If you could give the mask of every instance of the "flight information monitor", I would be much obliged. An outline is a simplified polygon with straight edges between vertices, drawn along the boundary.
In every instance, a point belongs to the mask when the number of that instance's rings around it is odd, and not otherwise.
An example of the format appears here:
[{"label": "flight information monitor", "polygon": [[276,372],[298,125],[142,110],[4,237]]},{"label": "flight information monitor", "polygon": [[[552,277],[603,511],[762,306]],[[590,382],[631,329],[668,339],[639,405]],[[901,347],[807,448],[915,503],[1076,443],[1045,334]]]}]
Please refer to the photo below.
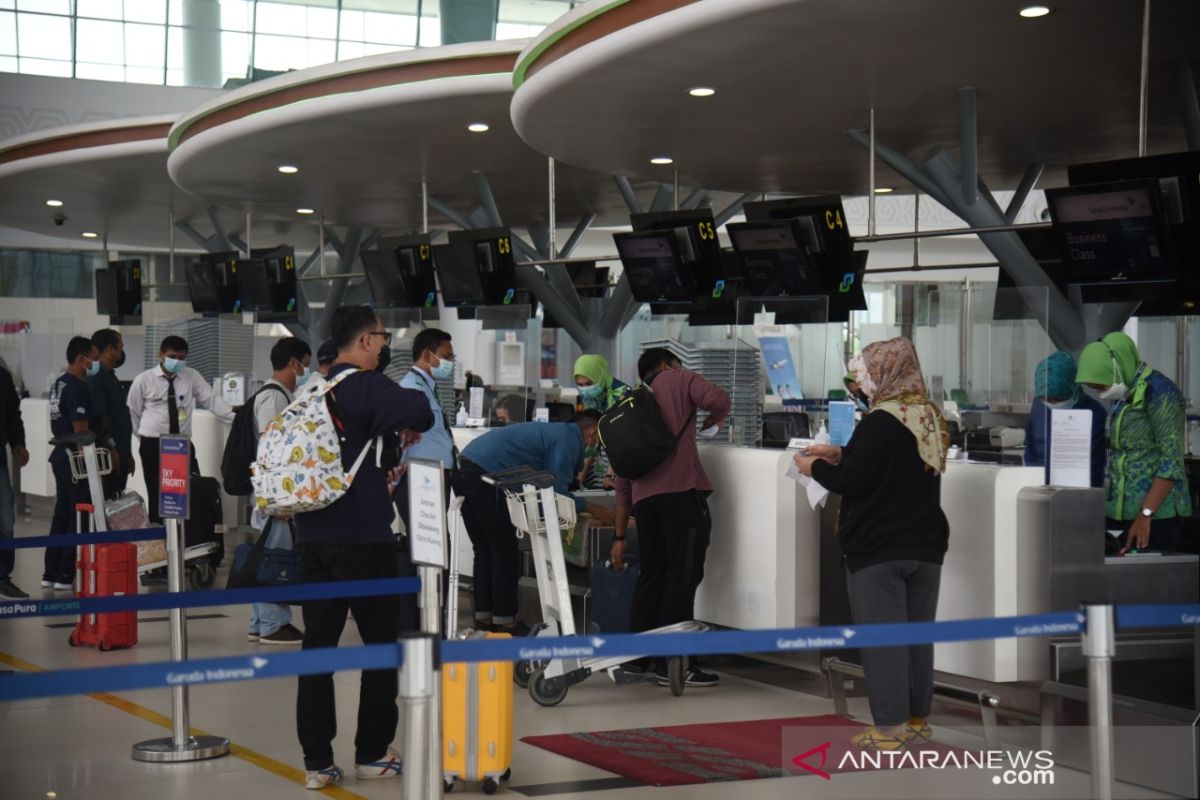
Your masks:
[{"label": "flight information monitor", "polygon": [[517,292],[512,236],[508,228],[498,227],[450,232],[449,244],[456,249],[456,260],[460,259],[474,266],[484,301],[475,305],[512,305]]},{"label": "flight information monitor", "polygon": [[293,248],[282,246],[276,248],[253,250],[249,259],[240,259],[235,262],[235,272],[242,310],[274,315],[285,315],[297,313],[297,290]]},{"label": "flight information monitor", "polygon": [[821,276],[809,255],[803,228],[799,219],[779,220],[780,221],[732,223],[727,228],[734,250],[741,259],[746,281],[745,295],[751,297],[819,295],[826,293]]},{"label": "flight information monitor", "polygon": [[469,308],[486,304],[481,280],[469,248],[456,245],[452,243],[432,246],[432,255],[434,266],[444,305],[451,307]]},{"label": "flight information monitor", "polygon": [[95,272],[97,313],[110,315],[114,324],[139,324],[142,312],[142,275],[140,259],[112,261],[106,267]]},{"label": "flight information monitor", "polygon": [[660,303],[692,303],[696,298],[696,287],[691,275],[687,273],[681,256],[679,238],[674,230],[617,233],[613,235],[620,259],[630,282],[633,296],[637,302]]},{"label": "flight information monitor", "polygon": [[236,264],[241,255],[235,251],[203,254],[196,263],[185,268],[194,311],[205,313],[239,313],[241,309],[241,302],[236,273]]}]

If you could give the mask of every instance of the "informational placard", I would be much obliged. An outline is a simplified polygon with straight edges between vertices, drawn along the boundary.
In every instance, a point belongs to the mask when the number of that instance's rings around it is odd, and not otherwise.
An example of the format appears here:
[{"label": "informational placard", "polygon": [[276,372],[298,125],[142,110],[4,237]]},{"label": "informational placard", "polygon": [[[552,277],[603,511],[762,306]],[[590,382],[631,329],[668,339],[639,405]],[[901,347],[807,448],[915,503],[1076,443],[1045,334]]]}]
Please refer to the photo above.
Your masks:
[{"label": "informational placard", "polygon": [[408,476],[410,511],[410,524],[408,532],[412,560],[415,564],[447,568],[446,520],[443,483],[444,477],[443,467],[440,462],[420,459],[408,460]]},{"label": "informational placard", "polygon": [[177,436],[164,436],[159,439],[159,513],[162,518],[187,519],[189,515],[190,497],[190,442],[187,437]]},{"label": "informational placard", "polygon": [[1051,410],[1049,448],[1047,456],[1049,466],[1048,473],[1049,484],[1054,486],[1087,488],[1091,486],[1091,448],[1092,412],[1088,410]]},{"label": "informational placard", "polygon": [[471,387],[469,394],[468,417],[476,419],[484,418],[484,387]]},{"label": "informational placard", "polygon": [[843,447],[848,444],[854,432],[856,407],[853,402],[831,401],[829,405],[829,422],[828,431],[832,445]]},{"label": "informational placard", "polygon": [[221,384],[221,396],[226,404],[235,408],[244,404],[246,399],[245,386],[245,377],[242,373],[230,372],[223,376]]},{"label": "informational placard", "polygon": [[547,423],[550,421],[549,414],[549,409],[544,407],[535,408],[534,417],[534,421],[537,422]]},{"label": "informational placard", "polygon": [[785,336],[759,336],[759,341],[771,386],[776,395],[783,400],[803,399],[803,394],[788,340]]},{"label": "informational placard", "polygon": [[944,380],[943,376],[939,375],[933,375],[930,379],[929,391],[930,397],[935,403],[940,402],[945,399]]}]

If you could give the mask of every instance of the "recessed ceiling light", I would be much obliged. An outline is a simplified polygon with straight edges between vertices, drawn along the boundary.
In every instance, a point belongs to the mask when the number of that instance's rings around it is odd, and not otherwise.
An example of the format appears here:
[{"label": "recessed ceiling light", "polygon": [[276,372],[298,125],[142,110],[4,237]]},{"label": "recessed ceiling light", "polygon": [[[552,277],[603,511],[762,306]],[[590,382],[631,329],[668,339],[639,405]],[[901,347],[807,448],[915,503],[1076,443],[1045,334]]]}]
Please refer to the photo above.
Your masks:
[{"label": "recessed ceiling light", "polygon": [[877,194],[886,194],[891,193],[895,190],[889,187],[876,187],[873,191]]},{"label": "recessed ceiling light", "polygon": [[88,239],[98,238],[98,234],[94,232],[85,231],[80,234],[84,238],[90,238]]},{"label": "recessed ceiling light", "polygon": [[63,201],[54,199],[50,199],[46,201],[46,206],[56,208],[61,207],[64,205]]},{"label": "recessed ceiling light", "polygon": [[1022,8],[1019,12],[1019,16],[1028,19],[1040,18],[1048,15],[1053,11],[1049,6],[1041,5],[1033,5]]},{"label": "recessed ceiling light", "polygon": [[315,213],[315,210],[310,208],[297,208],[296,211],[297,214],[306,215],[310,215]]},{"label": "recessed ceiling light", "polygon": [[277,171],[283,174],[295,174],[299,172],[299,168],[295,166],[291,165],[281,165],[277,167]]},{"label": "recessed ceiling light", "polygon": [[471,132],[478,133],[487,132],[490,128],[486,123],[480,122],[476,122],[468,125],[468,130]]},{"label": "recessed ceiling light", "polygon": [[695,87],[689,90],[689,94],[694,97],[712,97],[716,92],[715,88],[708,87]]},{"label": "recessed ceiling light", "polygon": [[659,157],[655,157],[650,159],[650,163],[656,165],[669,165],[673,163],[673,158],[664,156]]}]

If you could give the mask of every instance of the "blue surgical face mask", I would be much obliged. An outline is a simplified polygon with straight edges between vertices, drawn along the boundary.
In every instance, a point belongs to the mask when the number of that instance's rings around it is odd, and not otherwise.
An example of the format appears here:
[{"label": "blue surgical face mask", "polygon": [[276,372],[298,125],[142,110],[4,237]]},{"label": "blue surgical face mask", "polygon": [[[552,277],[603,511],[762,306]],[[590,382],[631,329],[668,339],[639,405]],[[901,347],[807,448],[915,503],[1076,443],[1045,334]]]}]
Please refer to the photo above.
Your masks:
[{"label": "blue surgical face mask", "polygon": [[172,357],[165,357],[163,361],[163,367],[169,372],[176,374],[180,373],[186,366],[186,359],[180,359]]},{"label": "blue surgical face mask", "polygon": [[100,364],[99,360],[93,360],[90,365],[86,373],[89,377],[93,377],[99,374],[101,364]]},{"label": "blue surgical face mask", "polygon": [[296,388],[298,389],[306,383],[313,374],[312,370],[306,366],[302,366],[303,372],[298,375],[296,381]]},{"label": "blue surgical face mask", "polygon": [[439,380],[448,380],[453,378],[455,365],[454,361],[447,358],[439,358],[439,364],[431,369],[431,374],[434,379]]},{"label": "blue surgical face mask", "polygon": [[592,384],[590,385],[578,387],[581,396],[586,399],[591,400],[599,398],[603,391],[603,386],[598,384]]}]

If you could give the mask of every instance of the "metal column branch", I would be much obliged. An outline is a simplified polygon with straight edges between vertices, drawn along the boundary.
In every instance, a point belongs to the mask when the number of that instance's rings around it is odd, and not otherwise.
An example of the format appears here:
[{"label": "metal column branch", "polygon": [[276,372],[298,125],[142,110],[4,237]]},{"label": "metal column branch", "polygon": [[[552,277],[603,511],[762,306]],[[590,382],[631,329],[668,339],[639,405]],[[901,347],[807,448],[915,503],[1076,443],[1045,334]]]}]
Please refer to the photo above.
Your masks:
[{"label": "metal column branch", "polygon": [[220,250],[233,250],[234,246],[230,237],[225,230],[220,218],[218,209],[214,206],[207,207],[208,216],[214,229],[214,236],[218,245]]},{"label": "metal column branch", "polygon": [[1188,149],[1194,151],[1200,151],[1200,101],[1197,96],[1197,89],[1194,76],[1192,63],[1188,61],[1175,61],[1173,67],[1176,89]]},{"label": "metal column branch", "polygon": [[642,213],[642,207],[635,194],[629,180],[625,176],[614,175],[613,178],[616,185],[631,213]]},{"label": "metal column branch", "polygon": [[649,209],[651,213],[670,210],[673,204],[673,191],[671,186],[659,183]]},{"label": "metal column branch", "polygon": [[680,204],[680,209],[689,210],[698,208],[708,199],[709,193],[707,189],[694,189]]},{"label": "metal column branch", "polygon": [[1005,211],[1005,218],[1010,223],[1014,223],[1044,170],[1045,164],[1037,163],[1028,166]]},{"label": "metal column branch", "polygon": [[545,309],[567,332],[585,352],[591,347],[593,336],[582,317],[550,282],[549,278],[544,275],[533,265],[518,269],[516,275],[518,284],[529,290],[532,296],[542,303]]},{"label": "metal column branch", "polygon": [[959,90],[960,109],[961,189],[964,202],[968,205],[974,205],[978,197],[978,147],[977,124],[977,106],[975,88],[966,87]]},{"label": "metal column branch", "polygon": [[563,258],[568,258],[577,246],[582,237],[592,225],[597,217],[596,213],[586,213],[577,224],[566,242],[559,252],[558,257]]},{"label": "metal column branch", "polygon": [[745,193],[724,209],[714,216],[714,225],[719,228],[729,221],[733,217],[740,213],[745,203],[754,198],[759,193]]},{"label": "metal column branch", "polygon": [[358,257],[364,240],[362,228],[355,226],[347,229],[344,241],[338,241],[331,230],[326,233],[338,255],[337,273],[330,275],[331,282],[325,300],[321,315],[311,330],[314,341],[320,342],[328,338],[333,314],[342,303],[350,279],[344,275],[352,271],[354,262]]}]

